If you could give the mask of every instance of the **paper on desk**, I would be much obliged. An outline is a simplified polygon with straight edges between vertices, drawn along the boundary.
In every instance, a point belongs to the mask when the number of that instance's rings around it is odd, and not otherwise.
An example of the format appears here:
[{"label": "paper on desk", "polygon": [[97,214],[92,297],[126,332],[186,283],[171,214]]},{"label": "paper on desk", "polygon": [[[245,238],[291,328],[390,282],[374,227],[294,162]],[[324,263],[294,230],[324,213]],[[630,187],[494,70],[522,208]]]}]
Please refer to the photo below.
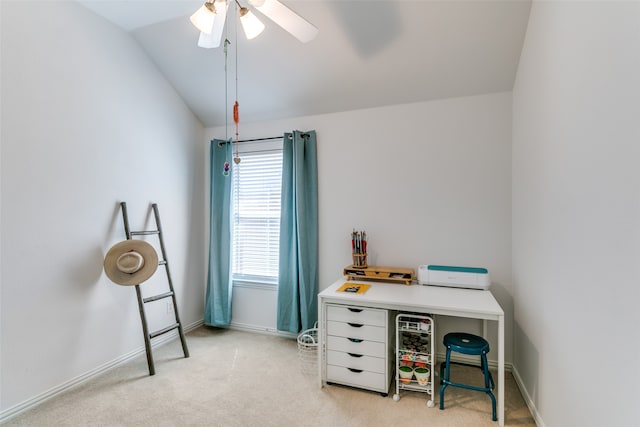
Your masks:
[{"label": "paper on desk", "polygon": [[371,285],[367,284],[353,283],[345,282],[341,287],[337,289],[337,292],[343,292],[361,294],[365,293],[369,288]]}]

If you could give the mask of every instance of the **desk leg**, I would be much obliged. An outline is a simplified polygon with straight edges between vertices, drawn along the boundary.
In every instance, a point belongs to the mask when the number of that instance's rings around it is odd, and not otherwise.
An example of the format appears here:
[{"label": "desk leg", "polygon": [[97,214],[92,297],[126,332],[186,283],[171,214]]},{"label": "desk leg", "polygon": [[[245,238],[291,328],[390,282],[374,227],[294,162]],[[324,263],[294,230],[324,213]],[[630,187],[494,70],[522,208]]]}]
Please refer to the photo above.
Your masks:
[{"label": "desk leg", "polygon": [[320,299],[318,303],[318,345],[317,352],[318,374],[318,383],[320,388],[324,387],[325,383],[326,375],[324,361],[325,363],[325,354],[324,350],[325,346],[325,306],[324,302]]},{"label": "desk leg", "polygon": [[499,426],[503,427],[505,424],[505,408],[504,404],[505,394],[505,355],[504,316],[499,316],[498,323],[498,409],[498,420]]}]

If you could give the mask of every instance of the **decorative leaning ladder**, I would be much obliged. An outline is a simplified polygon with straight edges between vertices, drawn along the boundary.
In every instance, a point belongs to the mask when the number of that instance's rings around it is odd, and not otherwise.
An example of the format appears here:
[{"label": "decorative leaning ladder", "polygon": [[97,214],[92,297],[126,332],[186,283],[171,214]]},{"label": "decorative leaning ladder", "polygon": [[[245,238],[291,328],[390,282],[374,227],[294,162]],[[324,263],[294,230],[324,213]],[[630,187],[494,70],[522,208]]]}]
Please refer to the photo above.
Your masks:
[{"label": "decorative leaning ladder", "polygon": [[[181,322],[179,316],[177,302],[172,281],[164,243],[159,213],[157,204],[152,204],[156,225],[156,230],[142,231],[131,231],[129,225],[126,202],[121,202],[121,207],[125,230],[127,240],[131,240],[135,236],[158,235],[162,256],[158,263],[159,266],[164,266],[168,282],[169,291],[159,294],[144,298],[143,299],[139,284],[135,285],[136,292],[145,342],[145,346],[148,366],[149,370],[149,375],[155,375],[155,370],[151,346],[151,339],[177,329],[181,341],[184,357],[188,358],[189,354]],[[172,300],[175,323],[157,331],[149,332],[144,305],[156,301],[170,297]]]}]

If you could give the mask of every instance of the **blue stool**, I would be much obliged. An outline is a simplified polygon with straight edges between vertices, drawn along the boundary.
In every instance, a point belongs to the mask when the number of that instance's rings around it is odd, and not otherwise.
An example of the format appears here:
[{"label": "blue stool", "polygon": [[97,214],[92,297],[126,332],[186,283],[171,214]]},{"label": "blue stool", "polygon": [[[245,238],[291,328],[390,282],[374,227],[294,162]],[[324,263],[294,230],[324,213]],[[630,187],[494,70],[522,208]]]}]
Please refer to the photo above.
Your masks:
[{"label": "blue stool", "polygon": [[[446,347],[446,358],[444,363],[440,367],[441,388],[440,389],[440,409],[444,410],[444,391],[448,385],[487,393],[491,399],[492,403],[492,420],[497,422],[496,409],[496,400],[492,391],[495,387],[493,379],[488,367],[486,355],[489,351],[489,343],[483,338],[472,334],[456,332],[449,333],[444,336],[443,342]],[[452,351],[467,355],[471,355],[480,356],[480,368],[483,372],[484,376],[484,387],[477,387],[464,384],[456,383],[450,381],[450,365],[453,364],[477,367],[479,366],[463,363],[450,361],[450,356]]]}]

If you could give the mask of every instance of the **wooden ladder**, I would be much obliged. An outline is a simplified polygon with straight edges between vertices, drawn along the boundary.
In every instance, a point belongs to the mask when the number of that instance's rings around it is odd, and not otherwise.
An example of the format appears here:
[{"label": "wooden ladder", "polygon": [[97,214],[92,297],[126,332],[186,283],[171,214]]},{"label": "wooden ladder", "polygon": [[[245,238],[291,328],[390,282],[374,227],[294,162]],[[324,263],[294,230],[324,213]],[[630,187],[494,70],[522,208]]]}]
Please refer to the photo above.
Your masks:
[{"label": "wooden ladder", "polygon": [[[188,359],[189,353],[178,311],[177,301],[174,290],[165,248],[158,207],[156,203],[152,203],[156,226],[156,230],[142,231],[131,231],[129,225],[126,202],[120,202],[127,241],[137,236],[157,235],[159,240],[162,256],[158,263],[159,266],[164,266],[168,282],[168,291],[163,293],[143,298],[140,288],[140,284],[135,285],[135,287],[144,336],[149,375],[155,375],[155,370],[151,346],[151,339],[177,329],[181,341],[184,357]],[[173,311],[175,318],[175,322],[169,326],[153,332],[149,332],[145,310],[145,304],[164,299],[171,298],[173,306]]]}]

